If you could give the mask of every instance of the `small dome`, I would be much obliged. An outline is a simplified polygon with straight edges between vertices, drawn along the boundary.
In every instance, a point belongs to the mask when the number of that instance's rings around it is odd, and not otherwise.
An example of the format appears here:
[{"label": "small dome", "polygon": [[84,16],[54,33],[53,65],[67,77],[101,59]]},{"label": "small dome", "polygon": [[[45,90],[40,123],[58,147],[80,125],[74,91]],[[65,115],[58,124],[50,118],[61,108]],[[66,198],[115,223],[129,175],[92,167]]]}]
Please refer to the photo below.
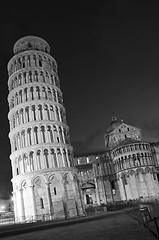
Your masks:
[{"label": "small dome", "polygon": [[112,131],[122,124],[122,121],[118,121],[117,118],[118,117],[112,117],[112,120],[109,127],[107,129],[107,133],[111,132]]}]

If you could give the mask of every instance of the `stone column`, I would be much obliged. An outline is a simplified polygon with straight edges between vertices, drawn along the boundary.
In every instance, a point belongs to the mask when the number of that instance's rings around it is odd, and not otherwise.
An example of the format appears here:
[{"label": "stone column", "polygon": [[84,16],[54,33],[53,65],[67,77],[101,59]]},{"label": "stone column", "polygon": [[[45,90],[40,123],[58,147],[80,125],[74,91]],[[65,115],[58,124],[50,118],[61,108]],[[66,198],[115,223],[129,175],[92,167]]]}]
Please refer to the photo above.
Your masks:
[{"label": "stone column", "polygon": [[44,183],[46,184],[47,196],[48,201],[49,211],[50,219],[52,219],[52,217],[53,211],[51,210],[53,210],[51,198],[50,188],[50,184],[48,183]]},{"label": "stone column", "polygon": [[103,191],[104,195],[104,201],[107,205],[106,191],[104,183],[104,179],[103,178],[101,179],[100,180],[102,184]]},{"label": "stone column", "polygon": [[19,216],[21,221],[24,221],[25,219],[24,204],[22,192],[23,190],[22,189],[18,189],[17,194],[18,192],[19,197],[19,201],[18,200],[17,203],[19,202],[18,208],[18,216]]},{"label": "stone column", "polygon": [[65,218],[69,218],[69,214],[67,204],[67,202],[66,195],[67,197],[66,192],[65,180],[63,180],[61,181],[61,185],[63,192],[63,198],[62,196],[63,205],[65,216]]},{"label": "stone column", "polygon": [[96,197],[98,205],[100,205],[100,200],[98,186],[97,180],[98,179],[94,178],[95,186]]},{"label": "stone column", "polygon": [[32,201],[33,206],[32,204],[33,208],[33,219],[36,219],[37,214],[36,207],[35,199],[34,192],[34,187],[32,184],[30,187],[31,191]]}]

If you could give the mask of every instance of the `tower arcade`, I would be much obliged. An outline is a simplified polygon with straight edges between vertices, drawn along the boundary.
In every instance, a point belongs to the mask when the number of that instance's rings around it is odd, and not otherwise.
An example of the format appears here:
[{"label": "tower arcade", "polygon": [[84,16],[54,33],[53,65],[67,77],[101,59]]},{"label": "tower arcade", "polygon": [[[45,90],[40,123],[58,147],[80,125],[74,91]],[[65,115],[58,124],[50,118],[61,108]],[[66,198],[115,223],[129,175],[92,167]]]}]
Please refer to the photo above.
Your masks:
[{"label": "tower arcade", "polygon": [[10,60],[8,64],[8,71],[9,77],[8,81],[9,93],[8,97],[9,109],[8,117],[10,126],[9,136],[11,147],[11,155],[10,155],[12,170],[12,180],[14,200],[14,210],[17,221],[22,221],[33,217],[35,220],[40,218],[43,214],[50,219],[71,217],[83,214],[81,200],[76,171],[73,165],[73,150],[70,142],[69,133],[69,128],[66,121],[66,115],[58,74],[56,61],[50,54],[50,47],[48,43],[41,38],[33,36],[27,36],[19,39],[14,46],[14,55]]}]

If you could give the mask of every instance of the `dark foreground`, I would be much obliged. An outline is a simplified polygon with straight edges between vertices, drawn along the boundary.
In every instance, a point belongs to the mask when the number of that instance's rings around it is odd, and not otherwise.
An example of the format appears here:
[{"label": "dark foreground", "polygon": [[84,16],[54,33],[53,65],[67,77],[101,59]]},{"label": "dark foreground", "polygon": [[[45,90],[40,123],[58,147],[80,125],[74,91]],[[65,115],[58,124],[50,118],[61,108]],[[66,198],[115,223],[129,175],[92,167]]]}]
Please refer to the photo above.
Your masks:
[{"label": "dark foreground", "polygon": [[28,232],[24,234],[20,234],[12,236],[1,237],[1,239],[10,240],[20,240],[18,239],[27,240],[64,240],[68,239],[81,240],[151,240],[155,239],[143,225],[137,222],[131,218],[121,213],[106,213],[100,218],[94,218],[91,220],[82,222],[78,222],[78,220],[75,224],[60,226],[53,226],[46,229],[40,229]]}]

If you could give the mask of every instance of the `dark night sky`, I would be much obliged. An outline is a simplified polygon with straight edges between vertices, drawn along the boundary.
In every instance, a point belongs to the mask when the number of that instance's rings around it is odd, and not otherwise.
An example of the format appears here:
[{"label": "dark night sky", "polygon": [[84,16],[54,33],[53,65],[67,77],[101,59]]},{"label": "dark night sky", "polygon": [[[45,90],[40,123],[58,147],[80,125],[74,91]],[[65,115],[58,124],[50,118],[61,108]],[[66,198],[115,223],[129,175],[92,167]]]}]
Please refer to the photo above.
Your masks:
[{"label": "dark night sky", "polygon": [[50,44],[52,56],[56,59],[58,66],[59,74],[67,115],[67,121],[70,128],[71,141],[74,148],[74,152],[78,153],[95,151],[104,149],[104,144],[103,135],[111,120],[111,117],[115,115],[120,119],[123,118],[125,123],[136,126],[142,129],[143,136],[146,140],[153,141],[159,141],[159,13],[159,7],[156,2],[152,1],[111,0],[109,1],[102,1],[86,3],[77,1],[73,4],[66,1],[65,4],[55,1],[56,3],[51,6],[46,1],[41,4],[35,1],[22,3],[21,7],[16,6],[14,1],[13,6],[1,8],[0,19],[0,66],[1,88],[0,100],[1,116],[1,132],[0,136],[1,148],[0,191],[0,197],[9,196],[11,193],[11,171],[9,155],[10,155],[10,145],[8,137],[9,127],[7,116],[8,112],[8,104],[7,100],[8,90],[7,86],[8,74],[6,68],[8,61],[13,55],[13,45],[20,38],[27,35],[35,35],[43,38]]}]

